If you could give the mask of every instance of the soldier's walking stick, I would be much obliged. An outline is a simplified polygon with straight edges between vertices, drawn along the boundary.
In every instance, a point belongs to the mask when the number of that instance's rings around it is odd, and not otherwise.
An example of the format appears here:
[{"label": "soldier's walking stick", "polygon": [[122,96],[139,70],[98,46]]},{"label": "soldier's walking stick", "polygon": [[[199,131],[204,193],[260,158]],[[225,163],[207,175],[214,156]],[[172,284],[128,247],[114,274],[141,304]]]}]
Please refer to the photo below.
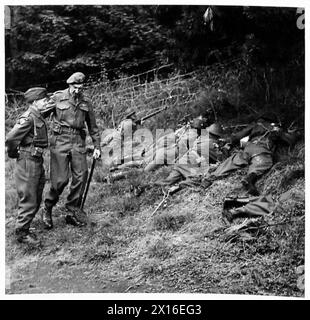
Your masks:
[{"label": "soldier's walking stick", "polygon": [[84,206],[84,205],[87,195],[89,188],[89,187],[92,177],[96,162],[96,160],[97,159],[93,158],[91,167],[90,171],[88,175],[87,181],[84,193],[83,194],[81,203],[80,208],[82,211]]}]

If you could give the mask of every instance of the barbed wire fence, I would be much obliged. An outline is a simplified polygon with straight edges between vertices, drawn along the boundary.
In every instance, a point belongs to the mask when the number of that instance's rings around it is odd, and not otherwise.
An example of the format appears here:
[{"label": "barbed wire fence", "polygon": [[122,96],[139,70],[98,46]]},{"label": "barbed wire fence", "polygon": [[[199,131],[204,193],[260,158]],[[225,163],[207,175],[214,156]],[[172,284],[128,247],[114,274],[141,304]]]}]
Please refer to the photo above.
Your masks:
[{"label": "barbed wire fence", "polygon": [[[92,82],[86,84],[87,91],[97,109],[105,120],[105,123],[112,124],[119,123],[126,113],[134,111],[139,115],[150,112],[154,109],[166,106],[169,110],[173,109],[173,121],[175,122],[184,117],[187,108],[185,107],[193,103],[202,90],[209,88],[219,87],[214,80],[214,74],[226,66],[238,63],[243,59],[232,59],[205,67],[199,70],[183,74],[175,71],[171,72],[167,78],[160,78],[160,71],[171,68],[171,64],[166,65],[137,74],[112,81]],[[160,120],[162,117],[160,113],[156,118]]]},{"label": "barbed wire fence", "polygon": [[[97,73],[87,75],[87,82],[85,85],[85,92],[91,98],[95,110],[98,115],[98,121],[101,128],[117,126],[126,113],[134,111],[140,116],[144,115],[150,112],[154,109],[166,106],[169,110],[173,109],[173,113],[169,112],[169,116],[157,115],[155,119],[176,122],[183,117],[188,110],[187,107],[195,101],[202,90],[220,90],[221,86],[221,74],[226,71],[227,67],[242,65],[242,58],[234,58],[207,66],[195,71],[183,74],[175,70],[173,64],[166,64],[140,73],[109,81],[105,76],[108,70]],[[6,115],[6,119],[14,119],[24,106],[20,101],[23,95],[22,91],[11,89],[6,92],[6,101],[10,101],[14,106]],[[48,88],[50,84],[45,83],[28,86],[28,87],[39,86],[44,86]],[[65,86],[65,79],[57,81],[58,83],[63,82]]]},{"label": "barbed wire fence", "polygon": [[[165,106],[170,107],[184,103],[195,99],[196,92],[194,90],[194,81],[189,85],[189,79],[193,79],[194,73],[172,75],[168,78],[162,79],[158,76],[158,69],[153,69],[146,72],[114,81],[97,84],[95,86],[89,85],[88,93],[93,102],[105,117],[108,124],[112,119],[112,112],[118,124],[126,113],[134,111],[138,114],[150,112],[154,109]],[[160,67],[162,69],[169,68],[170,65]],[[150,77],[153,81],[147,81]],[[195,84],[197,88],[198,83]],[[144,76],[144,81],[142,80]]]}]

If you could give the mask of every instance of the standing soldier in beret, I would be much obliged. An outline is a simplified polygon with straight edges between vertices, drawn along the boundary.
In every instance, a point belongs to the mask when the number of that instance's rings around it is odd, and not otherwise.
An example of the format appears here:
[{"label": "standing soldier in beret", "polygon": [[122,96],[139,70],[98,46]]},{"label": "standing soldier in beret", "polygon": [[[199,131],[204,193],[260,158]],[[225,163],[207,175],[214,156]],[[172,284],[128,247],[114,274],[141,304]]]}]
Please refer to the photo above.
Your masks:
[{"label": "standing soldier in beret", "polygon": [[24,93],[25,101],[30,104],[29,109],[23,114],[19,118],[18,122],[8,134],[6,140],[7,151],[10,158],[16,158],[16,169],[15,173],[16,185],[19,199],[18,214],[16,225],[16,232],[17,240],[22,243],[26,243],[36,245],[40,243],[35,234],[29,231],[31,223],[39,209],[42,198],[42,194],[45,182],[45,174],[43,164],[43,151],[48,145],[48,139],[46,122],[43,117],[47,101],[47,92],[45,88],[32,88]]},{"label": "standing soldier in beret", "polygon": [[67,197],[65,206],[66,216],[66,223],[76,226],[82,226],[86,224],[79,220],[76,213],[80,212],[80,205],[88,174],[85,143],[86,135],[86,124],[94,145],[94,149],[93,158],[97,159],[101,156],[100,145],[100,136],[95,117],[91,101],[82,92],[85,75],[80,72],[76,72],[69,77],[67,81],[69,88],[55,92],[51,98],[54,104],[51,108],[53,112],[53,123],[52,127],[53,133],[50,143],[50,160],[51,186],[45,197],[45,205],[42,211],[42,217],[45,228],[50,230],[53,226],[52,217],[52,208],[58,202],[59,198],[69,181],[69,177],[72,177],[69,193]]}]

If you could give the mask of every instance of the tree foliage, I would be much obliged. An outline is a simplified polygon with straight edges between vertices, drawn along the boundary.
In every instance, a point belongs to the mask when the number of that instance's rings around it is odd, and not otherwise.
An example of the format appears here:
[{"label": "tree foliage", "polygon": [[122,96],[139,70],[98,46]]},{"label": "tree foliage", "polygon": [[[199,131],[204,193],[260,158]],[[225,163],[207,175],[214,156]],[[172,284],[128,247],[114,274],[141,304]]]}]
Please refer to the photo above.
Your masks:
[{"label": "tree foliage", "polygon": [[[69,74],[78,70],[89,74],[103,71],[109,79],[140,72],[168,62],[173,62],[177,69],[188,72],[196,68],[240,56],[253,68],[278,68],[285,65],[304,63],[304,32],[296,27],[296,8],[201,6],[186,5],[180,6],[165,6],[117,5],[109,6],[99,5],[87,6],[65,5],[63,6],[11,6],[12,22],[11,28],[6,30],[6,88],[17,88],[24,89],[34,84],[48,84],[52,90],[64,85],[58,81],[66,79]],[[208,8],[208,19],[202,19]]]}]

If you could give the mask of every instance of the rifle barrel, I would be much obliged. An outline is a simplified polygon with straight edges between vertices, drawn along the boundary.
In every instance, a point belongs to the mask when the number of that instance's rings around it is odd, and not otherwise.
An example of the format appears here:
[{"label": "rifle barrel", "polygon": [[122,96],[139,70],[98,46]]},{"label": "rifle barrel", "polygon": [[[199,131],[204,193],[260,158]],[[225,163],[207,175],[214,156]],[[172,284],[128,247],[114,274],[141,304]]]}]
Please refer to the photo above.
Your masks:
[{"label": "rifle barrel", "polygon": [[167,108],[168,107],[164,107],[151,113],[145,116],[140,119],[141,122],[146,120],[159,113]]},{"label": "rifle barrel", "polygon": [[224,130],[234,128],[245,127],[249,125],[247,124],[237,124],[239,125],[235,125],[223,127]]}]

